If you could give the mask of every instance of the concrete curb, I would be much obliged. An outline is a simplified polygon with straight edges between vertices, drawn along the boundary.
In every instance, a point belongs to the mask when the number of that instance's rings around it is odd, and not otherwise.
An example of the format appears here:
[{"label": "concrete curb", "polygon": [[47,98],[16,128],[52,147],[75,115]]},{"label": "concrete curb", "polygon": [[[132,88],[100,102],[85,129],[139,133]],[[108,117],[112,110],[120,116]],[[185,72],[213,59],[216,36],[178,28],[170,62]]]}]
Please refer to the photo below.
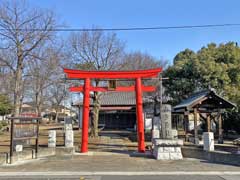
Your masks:
[{"label": "concrete curb", "polygon": [[192,147],[182,147],[182,151],[183,157],[194,158],[199,159],[203,159],[208,161],[211,162],[224,164],[235,165],[240,166],[240,154],[234,154],[229,152],[213,151],[204,151],[200,148]]},{"label": "concrete curb", "polygon": [[127,176],[153,175],[216,175],[220,176],[223,175],[240,175],[240,171],[196,171],[192,172],[182,171],[170,171],[166,172],[152,171],[126,172],[127,171],[121,172],[122,171],[114,172],[106,172],[102,171],[94,172],[86,172],[66,171],[60,171],[62,172],[57,171],[53,171],[51,172],[0,172],[0,177],[4,177],[25,176],[42,176],[40,177],[49,176],[70,176],[68,175],[75,176],[88,176],[111,175],[120,176],[124,175]]}]

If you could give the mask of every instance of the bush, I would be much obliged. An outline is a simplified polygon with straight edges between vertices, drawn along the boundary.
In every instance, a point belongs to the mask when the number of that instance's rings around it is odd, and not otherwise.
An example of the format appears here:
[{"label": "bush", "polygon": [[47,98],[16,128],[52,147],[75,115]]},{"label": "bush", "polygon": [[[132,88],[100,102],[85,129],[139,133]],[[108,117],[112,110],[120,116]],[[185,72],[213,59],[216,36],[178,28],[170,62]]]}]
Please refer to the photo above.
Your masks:
[{"label": "bush", "polygon": [[7,125],[8,127],[8,123],[5,121],[0,121],[0,131],[2,131]]},{"label": "bush", "polygon": [[10,101],[8,97],[5,95],[0,94],[0,115],[2,115],[2,116],[10,113],[12,109],[12,106]]},{"label": "bush", "polygon": [[237,107],[237,108],[231,111],[227,112],[223,115],[224,123],[223,127],[225,132],[228,132],[229,130],[233,130],[237,132],[239,135],[240,133],[240,106]]}]

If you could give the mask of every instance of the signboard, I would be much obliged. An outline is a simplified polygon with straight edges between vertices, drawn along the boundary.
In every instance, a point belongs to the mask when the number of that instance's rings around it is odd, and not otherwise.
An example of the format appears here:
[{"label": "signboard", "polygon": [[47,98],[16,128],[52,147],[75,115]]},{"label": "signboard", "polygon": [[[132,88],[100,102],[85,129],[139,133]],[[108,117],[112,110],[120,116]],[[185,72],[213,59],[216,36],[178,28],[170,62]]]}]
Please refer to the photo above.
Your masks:
[{"label": "signboard", "polygon": [[115,90],[117,86],[117,84],[116,80],[109,80],[108,83],[108,90]]},{"label": "signboard", "polygon": [[39,121],[41,118],[42,117],[26,116],[22,116],[20,117],[10,117],[7,119],[11,120],[11,135],[10,154],[10,163],[12,163],[12,158],[14,149],[18,152],[22,151],[23,149],[24,143],[18,144],[16,143],[23,142],[26,140],[35,139],[35,157],[37,157],[38,149],[38,143],[39,125]]},{"label": "signboard", "polygon": [[145,114],[145,118],[148,118],[153,119],[154,115],[152,112],[146,112]]},{"label": "signboard", "polygon": [[13,127],[14,129],[13,133],[13,137],[14,139],[31,138],[36,138],[37,136],[37,130],[38,128],[36,123],[14,123]]}]

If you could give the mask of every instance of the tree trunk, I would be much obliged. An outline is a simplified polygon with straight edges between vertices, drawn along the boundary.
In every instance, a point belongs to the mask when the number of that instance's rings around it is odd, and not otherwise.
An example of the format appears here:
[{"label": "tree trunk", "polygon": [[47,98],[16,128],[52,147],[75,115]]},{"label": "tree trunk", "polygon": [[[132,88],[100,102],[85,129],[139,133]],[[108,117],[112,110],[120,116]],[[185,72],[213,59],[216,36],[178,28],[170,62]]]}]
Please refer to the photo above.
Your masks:
[{"label": "tree trunk", "polygon": [[58,114],[59,114],[57,110],[55,118],[55,123],[58,123]]},{"label": "tree trunk", "polygon": [[55,123],[58,123],[58,119],[59,111],[58,113],[58,108],[57,106],[56,110]]},{"label": "tree trunk", "polygon": [[92,137],[98,137],[98,124],[99,118],[100,102],[100,96],[99,92],[95,92],[94,95],[94,100],[93,115],[93,120],[90,135]]},{"label": "tree trunk", "polygon": [[41,111],[42,107],[41,104],[38,104],[36,110],[37,110],[36,114],[37,112],[38,117],[41,117]]},{"label": "tree trunk", "polygon": [[36,100],[35,98],[36,104],[36,112],[39,117],[41,116],[42,106],[42,102],[43,94],[42,90],[37,90],[39,91],[35,93],[35,96]]},{"label": "tree trunk", "polygon": [[23,64],[23,58],[22,53],[18,53],[19,55],[18,54],[18,59],[17,68],[15,74],[15,80],[14,97],[14,114],[12,115],[17,116],[20,114],[21,101],[22,91],[22,80]]},{"label": "tree trunk", "polygon": [[35,94],[35,106],[36,104],[35,110],[36,114],[40,115],[39,114],[39,94],[37,91]]}]

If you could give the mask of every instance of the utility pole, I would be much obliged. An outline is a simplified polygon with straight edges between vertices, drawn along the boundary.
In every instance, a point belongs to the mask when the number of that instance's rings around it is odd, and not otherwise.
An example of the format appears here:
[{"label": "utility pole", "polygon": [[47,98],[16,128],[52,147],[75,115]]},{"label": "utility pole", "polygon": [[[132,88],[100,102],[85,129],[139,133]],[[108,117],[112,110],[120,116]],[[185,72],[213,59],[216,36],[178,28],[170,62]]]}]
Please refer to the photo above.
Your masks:
[{"label": "utility pole", "polygon": [[163,95],[162,90],[163,90],[162,85],[162,79],[163,81],[162,76],[162,72],[160,75],[160,109],[162,106],[162,93]]}]

